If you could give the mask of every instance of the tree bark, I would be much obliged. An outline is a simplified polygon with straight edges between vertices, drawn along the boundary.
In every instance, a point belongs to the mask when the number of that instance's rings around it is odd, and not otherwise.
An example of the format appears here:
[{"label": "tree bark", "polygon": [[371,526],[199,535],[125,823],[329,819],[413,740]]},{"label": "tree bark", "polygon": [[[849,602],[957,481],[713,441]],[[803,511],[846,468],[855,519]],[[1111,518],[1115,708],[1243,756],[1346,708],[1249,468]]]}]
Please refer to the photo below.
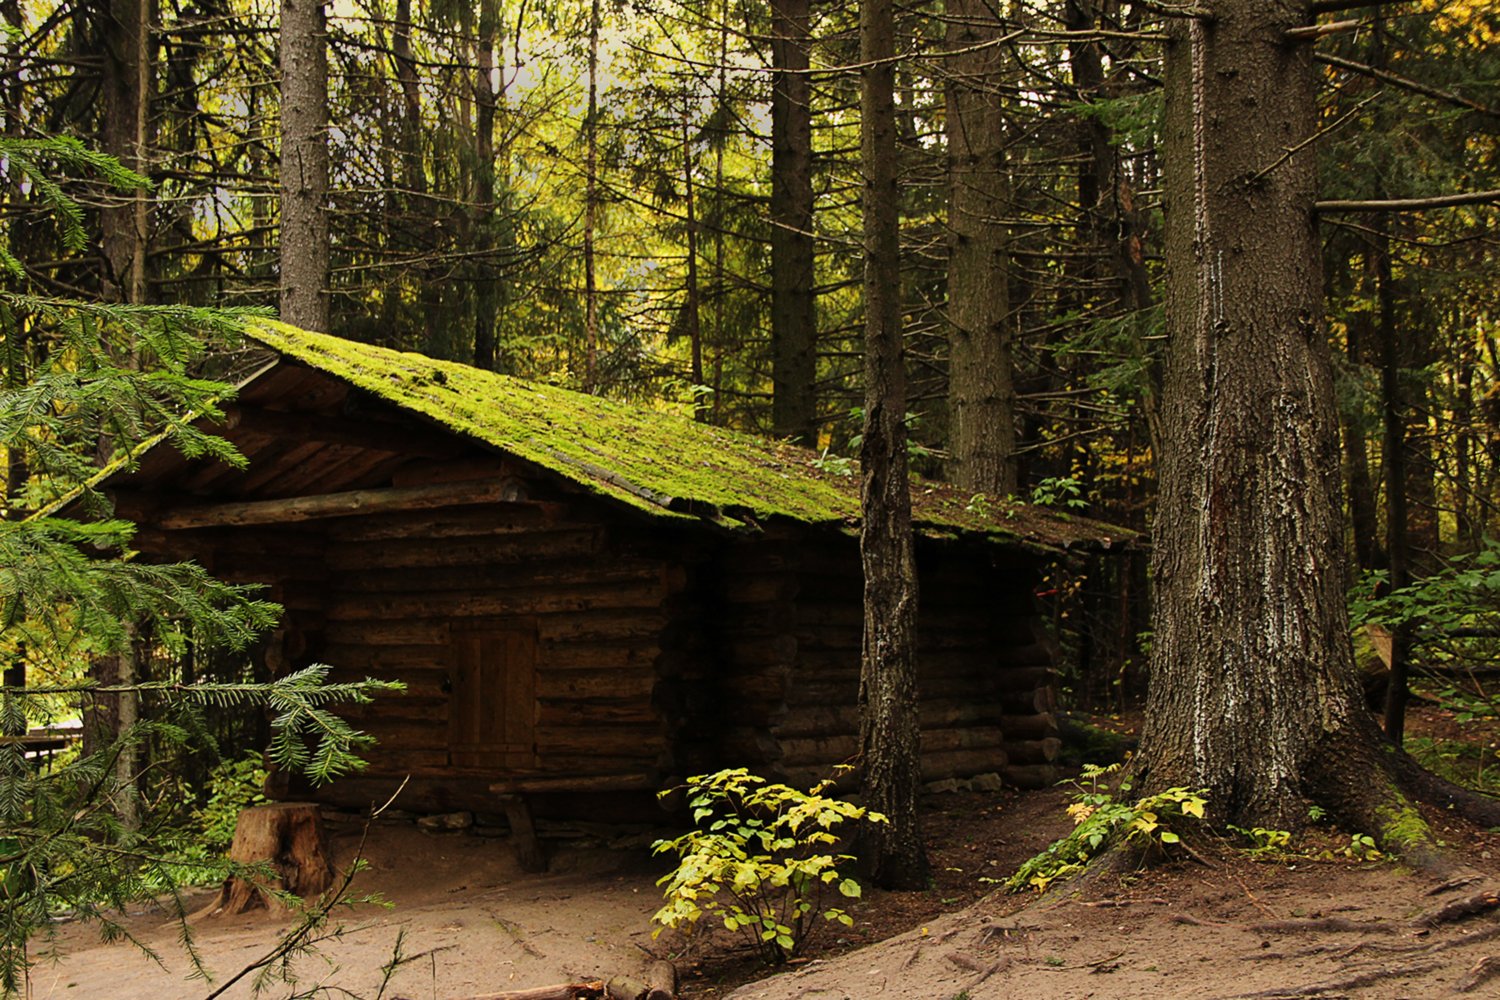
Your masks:
[{"label": "tree bark", "polygon": [[588,102],[585,124],[585,194],[583,242],[585,277],[585,365],[582,384],[583,391],[591,393],[598,388],[598,348],[599,334],[598,293],[596,279],[596,236],[599,207],[598,178],[598,63],[600,20],[600,0],[592,0],[590,9],[588,63]]},{"label": "tree bark", "polygon": [[238,915],[258,907],[280,912],[285,906],[268,890],[285,891],[306,898],[325,892],[334,882],[328,842],[317,803],[282,802],[248,808],[239,814],[229,856],[230,860],[243,865],[268,864],[274,874],[264,882],[235,875],[226,880],[217,899],[201,912],[201,916]]},{"label": "tree bark", "polygon": [[[109,0],[101,92],[104,96],[101,149],[116,158],[122,165],[144,175],[147,171],[150,83],[150,14],[153,0]],[[149,195],[144,189],[129,193],[109,191],[100,218],[102,246],[109,270],[102,284],[106,299],[135,304],[145,303]]]},{"label": "tree bark", "polygon": [[328,330],[329,232],[326,205],[329,171],[327,137],[328,115],[328,75],[325,14],[321,0],[281,0],[280,49],[282,134],[280,172],[281,197],[280,318],[293,325],[316,331]]},{"label": "tree bark", "polygon": [[917,823],[917,797],[920,780],[920,737],[916,690],[916,647],[917,577],[914,558],[905,420],[906,385],[902,339],[896,125],[894,94],[894,14],[892,0],[864,0],[861,7],[861,116],[864,230],[865,366],[865,409],[861,455],[861,549],[864,577],[864,619],[859,700],[861,712],[862,790],[866,807],[885,814],[889,822],[865,825],[860,841],[861,860],[877,883],[888,888],[925,889],[929,870]]},{"label": "tree bark", "polygon": [[773,359],[772,432],[813,448],[817,443],[816,391],[816,317],[813,227],[814,196],[812,175],[811,86],[806,71],[809,66],[809,0],[772,0],[772,48],[773,69],[772,120],[771,260],[772,265],[771,324]]},{"label": "tree bark", "polygon": [[1012,375],[1007,226],[1010,188],[1004,149],[1005,120],[1000,97],[1005,59],[998,45],[979,47],[1000,37],[1003,29],[993,6],[980,0],[948,0],[947,42],[958,54],[949,60],[946,125],[949,163],[949,261],[947,279],[951,479],[965,489],[1005,496],[1016,492],[1014,392]]},{"label": "tree bark", "polygon": [[1308,20],[1305,4],[1216,0],[1213,21],[1173,21],[1167,55],[1168,345],[1160,503],[1153,542],[1156,592],[1151,690],[1138,764],[1150,789],[1181,785],[1207,789],[1215,818],[1223,822],[1294,829],[1305,821],[1309,801],[1319,801],[1355,828],[1378,832],[1387,843],[1412,847],[1431,841],[1383,766],[1375,720],[1363,708],[1349,641],[1336,421],[1314,216],[1315,159],[1297,154],[1250,182],[1279,149],[1294,147],[1315,133],[1317,117],[1310,47],[1285,44],[1283,30]]},{"label": "tree bark", "polygon": [[[476,194],[474,210],[474,230],[481,248],[492,252],[495,247],[494,228],[496,211],[495,128],[497,113],[496,63],[499,22],[498,0],[480,0],[479,9],[476,70],[474,81],[476,109]],[[474,362],[476,367],[494,371],[496,364],[496,327],[499,309],[499,294],[503,284],[494,258],[482,258],[475,286]]]}]

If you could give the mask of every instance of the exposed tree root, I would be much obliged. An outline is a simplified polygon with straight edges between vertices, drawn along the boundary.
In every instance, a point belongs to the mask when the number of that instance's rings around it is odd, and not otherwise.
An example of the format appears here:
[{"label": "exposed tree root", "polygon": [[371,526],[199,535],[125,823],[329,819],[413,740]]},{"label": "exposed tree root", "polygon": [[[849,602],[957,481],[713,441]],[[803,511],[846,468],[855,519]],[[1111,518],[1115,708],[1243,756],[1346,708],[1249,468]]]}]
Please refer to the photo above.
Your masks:
[{"label": "exposed tree root", "polygon": [[1412,922],[1414,927],[1431,928],[1447,923],[1452,923],[1500,907],[1500,894],[1492,887],[1461,899],[1453,901],[1437,910],[1423,915]]},{"label": "exposed tree root", "polygon": [[1259,933],[1353,933],[1394,934],[1398,932],[1398,928],[1383,923],[1361,922],[1339,917],[1300,920],[1276,920],[1247,925],[1247,929]]},{"label": "exposed tree root", "polygon": [[1454,987],[1454,993],[1470,993],[1486,983],[1500,975],[1500,956],[1491,955],[1484,958],[1474,965]]},{"label": "exposed tree root", "polygon": [[1420,975],[1440,967],[1439,962],[1424,961],[1398,966],[1390,966],[1368,970],[1348,976],[1289,989],[1283,988],[1234,995],[1233,1000],[1293,1000],[1306,997],[1326,997],[1330,995],[1375,984],[1382,981],[1410,976]]}]

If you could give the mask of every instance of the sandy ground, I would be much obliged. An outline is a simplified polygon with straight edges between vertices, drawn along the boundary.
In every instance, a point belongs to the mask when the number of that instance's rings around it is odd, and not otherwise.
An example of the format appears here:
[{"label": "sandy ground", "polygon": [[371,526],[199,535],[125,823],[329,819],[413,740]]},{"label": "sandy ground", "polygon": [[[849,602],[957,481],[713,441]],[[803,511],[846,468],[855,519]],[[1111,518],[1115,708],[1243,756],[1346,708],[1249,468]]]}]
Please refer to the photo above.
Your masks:
[{"label": "sandy ground", "polygon": [[[414,957],[391,976],[384,997],[441,1000],[599,975],[639,974],[650,959],[644,948],[652,947],[649,919],[658,904],[647,850],[559,847],[547,875],[526,875],[518,869],[508,841],[461,834],[427,834],[409,825],[374,827],[364,845],[369,868],[355,879],[354,893],[379,892],[392,906],[385,908],[367,904],[336,912],[316,955],[298,959],[293,967],[301,991],[323,984],[338,987],[332,996],[376,997],[398,942],[403,956]],[[292,921],[263,914],[194,921],[195,942],[213,975],[212,983],[188,979],[193,970],[178,941],[177,923],[160,911],[132,914],[124,923],[135,938],[161,956],[157,965],[129,942],[101,943],[97,928],[63,924],[55,941],[62,960],[41,963],[31,972],[34,998],[204,998],[244,967],[262,956]],[[362,836],[357,826],[335,828],[335,849],[341,863],[351,858]],[[222,995],[229,997],[252,996],[249,976]],[[275,984],[264,996],[285,998],[294,990]],[[194,901],[206,903],[212,894],[203,893]]]},{"label": "sandy ground", "polygon": [[[1482,980],[1487,971],[1500,972],[1500,911],[1490,905],[1463,919],[1425,927],[1422,917],[1500,885],[1494,876],[1439,892],[1437,881],[1391,864],[1285,858],[1261,861],[1228,849],[1127,877],[1096,880],[1075,895],[1043,899],[995,894],[993,879],[1061,830],[1061,793],[930,796],[928,830],[938,883],[928,893],[869,894],[858,910],[856,931],[827,937],[811,959],[764,980],[737,942],[715,934],[690,946],[650,938],[657,867],[643,846],[557,846],[551,873],[521,874],[506,840],[422,832],[409,825],[374,827],[365,847],[371,868],[357,879],[357,891],[379,891],[393,904],[388,910],[365,904],[337,916],[339,931],[293,965],[300,991],[326,986],[321,996],[461,1000],[490,992],[641,972],[654,952],[677,962],[688,998],[859,1000],[870,997],[1064,1000],[1068,998],[1500,997],[1500,977]],[[62,924],[56,943],[64,958],[33,970],[33,997],[203,998],[268,949],[288,920],[263,916],[198,921],[195,938],[215,981],[192,980],[173,922],[160,912],[141,912],[125,921],[132,935],[162,956],[156,965],[129,943],[102,944],[95,929]],[[1456,854],[1488,869],[1500,852],[1497,836],[1453,827],[1444,832]],[[337,831],[338,851],[347,860],[359,839],[357,827]],[[398,941],[408,961],[381,985]],[[248,977],[223,995],[251,996]],[[285,998],[295,991],[278,983],[264,995]]]},{"label": "sandy ground", "polygon": [[[997,882],[1067,829],[1065,790],[926,795],[923,824],[935,882],[921,893],[868,892],[853,910],[855,928],[830,927],[792,967],[768,978],[745,944],[718,929],[690,941],[650,935],[664,860],[650,857],[650,833],[587,829],[588,838],[551,842],[552,866],[544,876],[521,873],[508,840],[465,833],[425,833],[409,822],[374,824],[363,842],[369,868],[355,879],[354,893],[379,892],[390,904],[337,911],[315,953],[295,960],[296,988],[273,983],[263,996],[308,995],[365,1000],[470,1000],[485,993],[641,973],[654,956],[671,959],[681,974],[684,1000],[859,1000],[894,997],[922,1000],[1045,1000],[1163,998],[1289,1000],[1296,998],[1500,998],[1500,834],[1474,830],[1433,812],[1428,819],[1475,881],[1450,886],[1392,863],[1317,858],[1349,839],[1329,830],[1309,839],[1301,856],[1255,857],[1224,845],[1200,845],[1199,857],[1122,877],[1091,878],[1083,888],[1040,898],[996,892]],[[129,933],[160,956],[158,964],[129,942],[101,943],[97,927],[60,923],[54,943],[60,958],[34,967],[31,995],[38,1000],[61,998],[206,998],[267,952],[290,923],[286,917],[211,918],[193,923],[195,940],[213,981],[197,980],[178,940],[179,926],[159,910],[145,909],[122,921]],[[362,823],[332,823],[337,860],[346,864],[362,841]],[[1433,923],[1426,919],[1466,899],[1472,912]],[[223,992],[226,997],[252,996],[250,976]],[[1427,711],[1417,721],[1429,731],[1451,713]],[[407,960],[388,977],[384,971],[398,948]],[[1480,745],[1500,746],[1500,724]]]}]

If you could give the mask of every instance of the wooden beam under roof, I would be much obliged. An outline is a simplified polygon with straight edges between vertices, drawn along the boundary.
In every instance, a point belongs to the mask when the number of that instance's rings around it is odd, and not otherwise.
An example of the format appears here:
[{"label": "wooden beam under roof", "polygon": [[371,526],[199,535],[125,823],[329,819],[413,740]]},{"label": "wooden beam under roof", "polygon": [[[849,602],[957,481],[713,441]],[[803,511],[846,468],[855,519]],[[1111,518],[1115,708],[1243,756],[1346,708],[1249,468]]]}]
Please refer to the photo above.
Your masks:
[{"label": "wooden beam under roof", "polygon": [[276,499],[182,506],[183,499],[118,492],[114,498],[121,512],[163,529],[174,530],[286,523],[405,510],[430,509],[451,506],[523,502],[528,499],[525,485],[518,478],[505,478],[421,486],[377,488]]}]

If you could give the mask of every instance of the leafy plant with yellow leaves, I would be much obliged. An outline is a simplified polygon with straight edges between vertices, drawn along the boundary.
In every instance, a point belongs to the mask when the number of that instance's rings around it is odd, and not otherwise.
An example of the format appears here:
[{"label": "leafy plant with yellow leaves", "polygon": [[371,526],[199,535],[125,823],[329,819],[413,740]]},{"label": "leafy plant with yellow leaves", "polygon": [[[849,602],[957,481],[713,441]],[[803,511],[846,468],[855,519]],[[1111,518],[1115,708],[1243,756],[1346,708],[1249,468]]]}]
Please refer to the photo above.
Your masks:
[{"label": "leafy plant with yellow leaves", "polygon": [[778,965],[795,956],[816,927],[827,921],[853,925],[852,917],[840,907],[822,908],[822,896],[830,890],[850,899],[861,896],[860,884],[840,872],[854,858],[837,852],[840,838],[836,831],[848,821],[885,822],[885,816],[825,795],[830,783],[825,782],[807,792],[771,783],[741,767],[687,779],[688,804],[698,829],[653,845],[656,853],[675,853],[680,860],[676,868],[657,882],[664,887],[665,905],[652,917],[659,929],[688,929],[710,914],[721,919],[727,930],[745,932],[767,964]]},{"label": "leafy plant with yellow leaves", "polygon": [[1080,780],[1071,782],[1078,791],[1067,809],[1076,829],[1024,863],[1005,884],[1010,891],[1033,889],[1041,892],[1054,882],[1081,872],[1088,862],[1116,844],[1123,843],[1165,851],[1182,840],[1177,828],[1188,819],[1202,821],[1207,803],[1206,792],[1177,787],[1130,802],[1116,799],[1133,788],[1129,779],[1123,780],[1116,791],[1111,790],[1106,779],[1121,768],[1118,763],[1106,766],[1085,765]]}]

